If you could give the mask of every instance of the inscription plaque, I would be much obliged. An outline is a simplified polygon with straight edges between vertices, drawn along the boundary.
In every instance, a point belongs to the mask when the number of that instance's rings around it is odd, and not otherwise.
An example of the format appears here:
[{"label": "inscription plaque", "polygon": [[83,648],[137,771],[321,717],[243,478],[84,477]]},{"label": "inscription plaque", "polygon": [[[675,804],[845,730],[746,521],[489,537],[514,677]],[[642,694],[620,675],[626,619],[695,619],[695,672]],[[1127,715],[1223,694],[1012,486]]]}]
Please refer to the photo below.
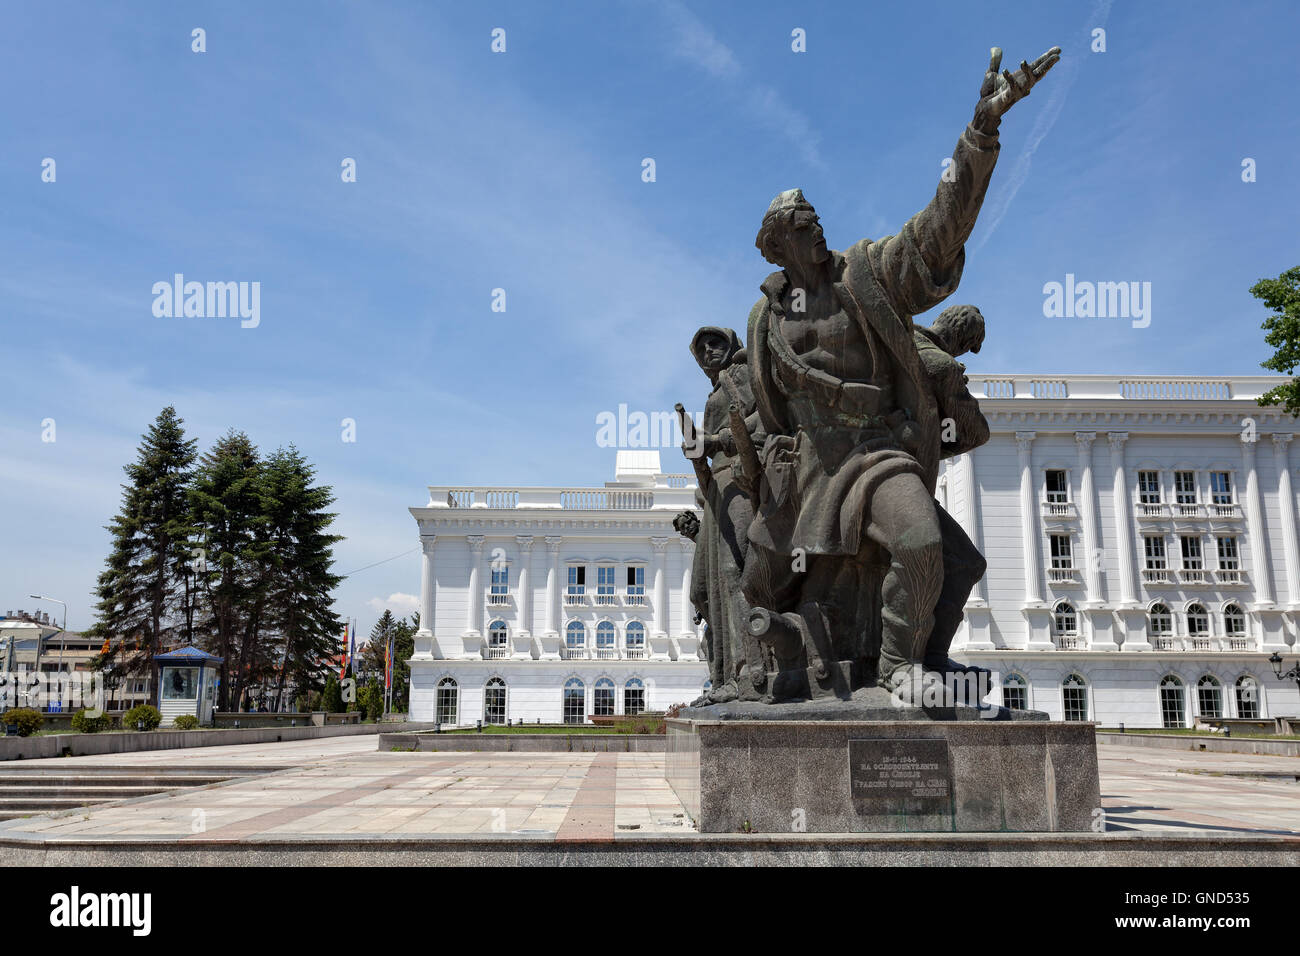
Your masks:
[{"label": "inscription plaque", "polygon": [[952,788],[950,774],[948,741],[939,739],[866,738],[848,740],[851,798],[856,813],[878,815],[950,815]]}]

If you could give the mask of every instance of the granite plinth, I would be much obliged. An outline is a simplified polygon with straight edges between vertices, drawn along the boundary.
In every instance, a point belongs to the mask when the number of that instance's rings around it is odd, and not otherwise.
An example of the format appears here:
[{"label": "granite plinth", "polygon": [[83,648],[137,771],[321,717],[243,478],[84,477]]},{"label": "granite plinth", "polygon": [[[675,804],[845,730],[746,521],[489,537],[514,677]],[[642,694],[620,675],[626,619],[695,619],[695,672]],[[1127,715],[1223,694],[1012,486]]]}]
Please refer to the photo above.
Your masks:
[{"label": "granite plinth", "polygon": [[1101,807],[1094,725],[1090,723],[1053,723],[1040,720],[706,720],[668,719],[666,778],[701,832],[822,833],[867,832],[1062,832],[1091,830]]}]

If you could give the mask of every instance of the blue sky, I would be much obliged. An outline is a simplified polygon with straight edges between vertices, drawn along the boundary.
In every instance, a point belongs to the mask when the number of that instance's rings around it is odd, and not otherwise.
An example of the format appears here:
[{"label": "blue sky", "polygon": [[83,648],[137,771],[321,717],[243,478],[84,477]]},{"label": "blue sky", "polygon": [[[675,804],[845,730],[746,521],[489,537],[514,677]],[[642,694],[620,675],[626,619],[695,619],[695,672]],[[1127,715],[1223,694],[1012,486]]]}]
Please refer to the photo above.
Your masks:
[{"label": "blue sky", "polygon": [[[1255,374],[1268,352],[1258,328],[1264,314],[1247,288],[1296,264],[1300,182],[1299,9],[1289,3],[1082,3],[528,3],[69,3],[10,5],[0,37],[7,149],[0,153],[0,291],[7,390],[0,412],[0,606],[31,608],[30,591],[66,599],[71,629],[87,626],[124,464],[162,405],[173,403],[203,447],[234,425],[266,449],[294,441],[338,493],[338,571],[349,572],[416,547],[408,506],[423,504],[428,483],[597,485],[612,476],[613,451],[596,445],[595,416],[623,404],[646,411],[702,404],[704,381],[685,349],[700,324],[742,326],[768,266],[752,246],[761,215],[776,192],[799,185],[817,206],[831,247],[892,233],[926,202],[975,104],[990,45],[1003,46],[1008,67],[1060,44],[1062,63],[1002,122],[1002,154],[955,300],[980,305],[989,338],[971,371]],[[194,280],[261,282],[261,325],[246,330],[233,318],[155,318],[151,286],[179,272]],[[1045,319],[1043,283],[1078,279],[1151,282],[1152,324],[1140,330],[1121,319]],[[368,630],[388,595],[418,593],[419,557],[413,553],[350,577],[339,590],[338,610]],[[357,183],[340,181],[343,157],[357,160]],[[806,30],[807,53],[791,52],[792,29]],[[1256,160],[1257,182],[1241,182],[1243,158]],[[191,52],[193,28],[206,30],[206,53]],[[495,27],[506,30],[506,53],[490,52]],[[506,312],[491,311],[492,289],[506,289]],[[356,442],[342,442],[341,419],[356,420]],[[1095,27],[1106,30],[1106,53],[1090,51]],[[43,158],[56,160],[56,182],[41,182]],[[642,182],[643,158],[655,159],[657,181]],[[56,441],[41,441],[45,418],[56,420]]]}]

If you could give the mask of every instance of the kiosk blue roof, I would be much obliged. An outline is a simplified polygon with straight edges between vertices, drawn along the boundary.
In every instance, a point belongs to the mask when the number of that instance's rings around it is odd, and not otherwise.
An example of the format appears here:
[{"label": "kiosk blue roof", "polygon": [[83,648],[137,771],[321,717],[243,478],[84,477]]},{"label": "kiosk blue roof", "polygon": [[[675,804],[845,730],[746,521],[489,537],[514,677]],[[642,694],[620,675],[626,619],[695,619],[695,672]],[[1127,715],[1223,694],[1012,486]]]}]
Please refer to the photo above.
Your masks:
[{"label": "kiosk blue roof", "polygon": [[155,661],[167,663],[213,664],[221,663],[224,659],[208,653],[194,646],[186,646],[178,649],[154,656]]}]

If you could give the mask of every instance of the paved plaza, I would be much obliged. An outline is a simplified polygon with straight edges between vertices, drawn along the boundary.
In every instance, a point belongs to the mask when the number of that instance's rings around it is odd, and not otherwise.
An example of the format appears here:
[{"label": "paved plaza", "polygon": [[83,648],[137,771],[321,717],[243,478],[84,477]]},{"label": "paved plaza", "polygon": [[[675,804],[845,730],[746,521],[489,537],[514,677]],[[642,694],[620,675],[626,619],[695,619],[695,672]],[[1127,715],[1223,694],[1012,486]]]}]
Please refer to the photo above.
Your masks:
[{"label": "paved plaza", "polygon": [[[705,845],[727,835],[698,835],[664,777],[664,754],[625,753],[507,753],[377,752],[374,736],[21,762],[22,770],[89,774],[109,768],[146,771],[162,768],[247,768],[253,775],[205,786],[54,814],[32,816],[0,823],[0,860],[15,848],[168,846],[169,852],[284,843],[303,846],[457,842],[580,844],[657,841]],[[1108,841],[1122,834],[1172,838],[1191,847],[1190,837],[1231,846],[1253,836],[1300,855],[1300,759],[1158,750],[1103,744],[1098,749],[1107,834],[1069,835],[1068,840]],[[822,843],[909,838],[974,846],[983,834],[834,834],[815,838]],[[1051,844],[1062,835],[1009,833],[999,840]],[[812,834],[781,835],[808,840]]]}]

